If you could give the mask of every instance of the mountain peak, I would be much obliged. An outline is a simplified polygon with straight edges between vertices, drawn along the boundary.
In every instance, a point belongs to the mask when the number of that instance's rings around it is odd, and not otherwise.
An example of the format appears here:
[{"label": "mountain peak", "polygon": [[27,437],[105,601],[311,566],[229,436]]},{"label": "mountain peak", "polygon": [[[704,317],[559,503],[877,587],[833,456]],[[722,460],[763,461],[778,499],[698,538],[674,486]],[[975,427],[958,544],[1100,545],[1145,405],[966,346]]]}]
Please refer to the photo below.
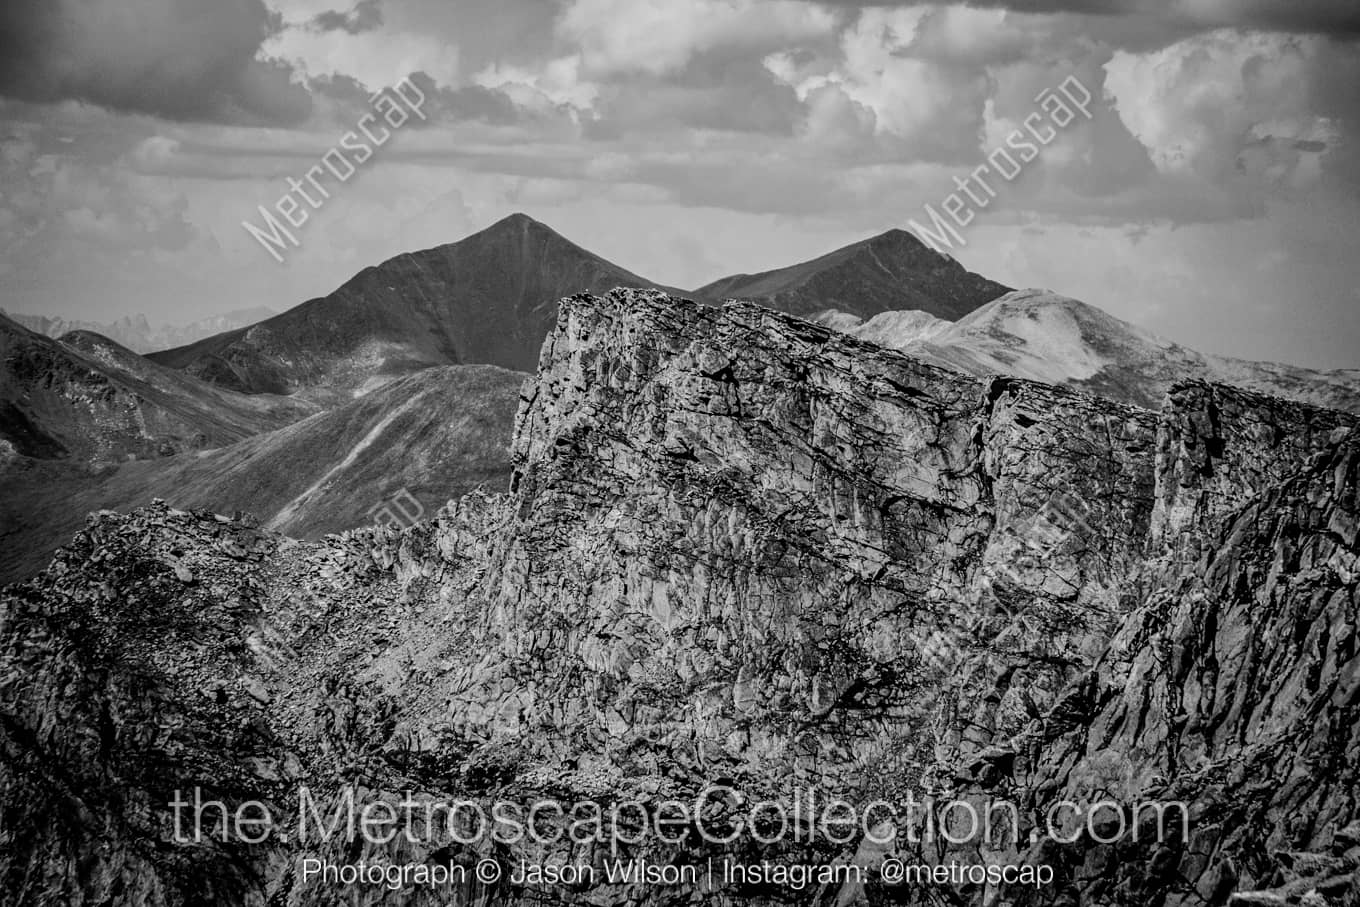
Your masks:
[{"label": "mountain peak", "polygon": [[498,227],[531,225],[544,226],[542,223],[522,212],[512,212],[491,225],[488,229],[494,229]]},{"label": "mountain peak", "polygon": [[325,394],[369,388],[428,366],[481,363],[528,372],[537,363],[543,339],[556,322],[557,300],[582,292],[603,292],[618,286],[643,287],[660,286],[581,247],[530,216],[516,212],[461,240],[429,249],[405,253],[360,272],[332,293],[269,319],[265,336],[239,330],[154,356],[155,361],[191,371],[230,388],[251,393],[288,393],[309,388]]},{"label": "mountain peak", "polygon": [[697,297],[714,303],[727,298],[749,299],[765,306],[804,317],[813,317],[829,309],[867,319],[886,311],[918,309],[952,322],[1007,292],[1009,288],[966,270],[951,257],[935,252],[908,231],[894,228],[805,262],[763,273],[732,275],[694,291]]},{"label": "mountain peak", "polygon": [[484,229],[479,233],[499,233],[513,231],[542,231],[555,235],[560,235],[549,226],[521,212],[514,212],[500,219]]}]

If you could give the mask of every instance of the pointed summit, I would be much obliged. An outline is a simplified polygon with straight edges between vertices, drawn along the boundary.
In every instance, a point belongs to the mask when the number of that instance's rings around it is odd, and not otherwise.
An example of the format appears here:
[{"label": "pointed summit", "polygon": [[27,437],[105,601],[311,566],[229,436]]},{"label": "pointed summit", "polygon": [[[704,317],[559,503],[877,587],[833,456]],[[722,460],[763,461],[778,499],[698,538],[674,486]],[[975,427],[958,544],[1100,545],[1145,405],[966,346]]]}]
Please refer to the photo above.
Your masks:
[{"label": "pointed summit", "polygon": [[916,309],[953,321],[1007,292],[1007,287],[968,271],[948,256],[933,251],[908,231],[893,229],[806,262],[753,275],[736,275],[718,280],[695,291],[697,297],[714,303],[729,298],[748,299],[777,310],[807,317],[829,310],[849,313],[866,319],[885,311]]},{"label": "pointed summit", "polygon": [[533,371],[546,333],[555,325],[557,300],[581,292],[602,293],[617,286],[644,287],[661,286],[589,252],[529,216],[517,212],[457,242],[401,255],[359,273],[330,295],[309,302],[248,328],[222,334],[192,345],[151,355],[155,361],[187,370],[215,383],[248,393],[309,391],[313,396],[344,396],[426,367],[453,364],[490,364],[521,371]]}]

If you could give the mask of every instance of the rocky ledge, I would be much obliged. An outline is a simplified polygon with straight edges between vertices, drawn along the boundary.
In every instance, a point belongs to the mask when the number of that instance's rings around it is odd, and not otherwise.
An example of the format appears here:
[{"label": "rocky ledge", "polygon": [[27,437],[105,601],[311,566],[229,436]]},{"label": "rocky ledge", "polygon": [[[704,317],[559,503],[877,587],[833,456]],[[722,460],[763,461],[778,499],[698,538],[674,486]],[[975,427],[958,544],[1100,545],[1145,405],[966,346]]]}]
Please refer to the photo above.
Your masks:
[{"label": "rocky ledge", "polygon": [[[968,378],[748,303],[712,309],[649,291],[567,298],[518,412],[509,491],[453,501],[431,521],[408,529],[374,528],[305,544],[262,531],[243,518],[154,507],[125,516],[99,513],[39,578],[6,590],[0,612],[0,868],[7,902],[43,904],[253,904],[754,903],[1357,904],[1360,806],[1355,803],[1360,662],[1356,654],[1360,442],[1353,417],[1207,384],[1178,385],[1159,414],[1024,380]],[[639,803],[644,814],[716,783],[750,800],[786,801],[805,792],[859,806],[918,797],[1015,804],[1023,839],[949,841],[913,834],[932,817],[895,808],[875,814],[874,837],[709,841],[692,826],[671,842],[647,838],[625,852],[669,865],[767,859],[871,867],[878,876],[809,886],[723,880],[704,889],[615,880],[465,882],[457,889],[337,887],[302,871],[303,860],[599,865],[611,855],[606,841],[513,842],[423,832],[382,843],[276,834],[261,843],[176,836],[176,791],[234,804],[260,800],[291,832],[304,802],[328,815],[350,795],[362,806],[422,801]],[[1136,822],[1138,803],[1185,802],[1188,832],[1104,844],[1100,829],[1041,826],[1056,803],[1095,796]],[[1038,889],[987,883],[912,889],[881,880],[888,857],[917,865],[1048,866],[1054,878]],[[708,802],[704,821],[728,828],[741,810],[726,798]]]}]

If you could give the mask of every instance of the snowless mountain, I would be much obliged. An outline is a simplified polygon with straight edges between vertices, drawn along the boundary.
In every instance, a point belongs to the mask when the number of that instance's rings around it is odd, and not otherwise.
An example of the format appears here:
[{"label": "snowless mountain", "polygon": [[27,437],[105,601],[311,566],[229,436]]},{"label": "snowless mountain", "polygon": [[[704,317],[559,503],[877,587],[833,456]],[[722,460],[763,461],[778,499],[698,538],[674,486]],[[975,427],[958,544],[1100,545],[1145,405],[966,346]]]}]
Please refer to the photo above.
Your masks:
[{"label": "snowless mountain", "polygon": [[487,366],[447,366],[423,370],[335,408],[215,449],[93,467],[66,459],[43,459],[12,454],[0,460],[0,583],[28,577],[42,568],[55,550],[83,526],[88,513],[105,510],[129,511],[160,499],[179,508],[248,513],[269,528],[306,540],[392,518],[404,522],[431,515],[448,500],[483,486],[500,490],[511,473],[508,446],[524,374]]},{"label": "snowless mountain", "polygon": [[55,339],[33,332],[0,314],[0,451],[43,459],[69,459],[77,462],[100,463],[163,456],[183,451],[219,447],[286,424],[316,411],[300,400],[267,395],[244,395],[211,385],[181,371],[160,366],[105,337],[80,330]]},{"label": "snowless mountain", "polygon": [[1197,352],[1123,321],[1089,304],[1045,290],[1027,289],[1008,293],[951,324],[921,311],[890,312],[862,322],[838,311],[822,312],[816,320],[853,335],[971,375],[1008,375],[1086,390],[1146,408],[1157,409],[1169,387],[1177,381],[1194,379],[1230,384],[1306,403],[1355,412],[1360,410],[1360,370],[1313,370],[1284,364],[1248,361]]},{"label": "snowless mountain", "polygon": [[626,287],[659,286],[574,244],[550,228],[522,214],[514,214],[458,242],[406,254],[361,271],[330,295],[309,301],[263,322],[150,356],[153,361],[184,370],[216,384],[247,393],[296,393],[343,398],[429,366],[484,363],[526,372],[535,366],[542,341],[556,320],[557,300],[576,293]]},{"label": "snowless mountain", "polygon": [[965,269],[955,259],[932,250],[910,233],[897,228],[802,263],[753,275],[741,274],[719,279],[692,292],[699,301],[718,302],[728,299],[742,299],[802,317],[809,317],[830,308],[866,319],[884,311],[919,309],[952,321],[1008,291],[1007,287]]}]

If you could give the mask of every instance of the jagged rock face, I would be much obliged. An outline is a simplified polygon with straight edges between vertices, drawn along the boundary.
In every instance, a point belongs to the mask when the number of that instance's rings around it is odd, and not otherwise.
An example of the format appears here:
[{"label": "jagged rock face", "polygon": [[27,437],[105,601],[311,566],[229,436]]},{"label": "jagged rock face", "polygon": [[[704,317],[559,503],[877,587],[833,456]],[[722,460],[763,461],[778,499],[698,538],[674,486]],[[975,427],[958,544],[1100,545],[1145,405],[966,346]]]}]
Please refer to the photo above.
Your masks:
[{"label": "jagged rock face", "polygon": [[[1146,602],[1129,617],[1095,670],[1070,693],[1074,707],[1066,720],[1047,719],[1023,739],[1020,775],[1025,788],[1069,794],[1098,778],[1116,799],[1135,804],[1150,796],[1194,804],[1189,839],[1114,848],[1086,840],[1067,848],[1051,843],[1040,849],[1066,870],[1060,893],[1083,902],[1192,904],[1221,903],[1235,890],[1240,904],[1354,904],[1360,891],[1360,837],[1356,797],[1360,777],[1360,661],[1357,657],[1360,499],[1360,442],[1352,431],[1342,442],[1319,452],[1302,472],[1253,496],[1208,536],[1207,552],[1187,568],[1171,559],[1149,565],[1155,580]],[[1058,900],[1011,892],[1017,903],[1052,903]]]},{"label": "jagged rock face", "polygon": [[[1121,799],[1152,789],[1189,799],[1207,821],[1163,852],[1108,851],[1090,841],[980,854],[986,859],[1048,859],[1062,869],[1062,887],[1039,892],[1052,903],[1187,904],[1192,889],[1221,904],[1235,888],[1269,887],[1266,853],[1294,815],[1309,826],[1288,845],[1322,852],[1347,838],[1321,829],[1354,820],[1353,775],[1336,761],[1354,750],[1356,498],[1353,420],[1203,386],[1178,389],[1161,415],[1026,381],[970,379],[748,304],[711,309],[647,292],[565,299],[518,416],[509,493],[465,496],[427,525],[351,533],[316,544],[292,542],[224,518],[159,509],[100,517],[33,583],[8,591],[0,617],[0,730],[6,750],[0,840],[18,842],[28,823],[42,830],[32,846],[0,848],[0,871],[46,903],[333,903],[335,890],[297,875],[300,855],[431,861],[491,852],[453,844],[173,846],[165,806],[173,790],[199,784],[225,798],[267,797],[286,813],[292,789],[305,782],[327,803],[346,782],[368,803],[411,789],[429,797],[650,799],[690,795],[718,777],[758,799],[807,787],[860,802],[921,788],[973,797],[1005,790],[1030,813],[1099,776],[1103,749],[1127,759]],[[540,890],[502,885],[456,893],[506,902],[690,903],[692,890],[628,885]],[[715,903],[884,902],[905,892],[871,889],[716,891]],[[962,889],[961,902],[1016,903],[1035,894]],[[603,845],[560,846],[547,855],[590,863]],[[650,852],[693,860],[716,852],[693,842]],[[771,853],[826,859],[855,853],[787,845]],[[447,903],[449,892],[404,891],[402,904]],[[1188,432],[1208,399],[1217,407],[1213,431]],[[1256,425],[1273,424],[1301,443],[1263,442]],[[51,817],[78,802],[87,820],[73,828]],[[388,903],[381,888],[346,892],[356,904]],[[1180,543],[1198,528],[1213,543],[1203,551]],[[545,854],[514,846],[496,853],[508,860]],[[1268,765],[1270,783],[1258,779],[1233,770]],[[96,829],[115,843],[95,851]],[[1196,444],[1217,438],[1206,461]]]},{"label": "jagged rock face", "polygon": [[1161,546],[1198,546],[1203,542],[1214,542],[1214,530],[1255,496],[1281,483],[1310,458],[1357,424],[1354,415],[1310,407],[1240,389],[1193,382],[1173,389],[1163,417],[1158,442],[1158,509],[1153,528],[1154,541]]},{"label": "jagged rock face", "polygon": [[[946,746],[962,746],[964,724],[1015,721],[1025,695],[1049,700],[1068,667],[1090,662],[1121,606],[1110,580],[1136,549],[1151,510],[1152,419],[1134,410],[1020,381],[983,385],[747,304],[714,311],[678,302],[629,295],[570,301],[540,363],[539,382],[521,417],[515,448],[522,531],[508,546],[495,625],[532,637],[531,658],[560,662],[579,659],[603,677],[623,676],[625,696],[663,714],[684,710],[684,697],[658,711],[653,688],[719,684],[712,707],[723,705],[739,682],[750,718],[720,707],[702,729],[716,743],[759,735],[740,750],[778,778],[787,771],[837,787],[862,783],[877,760],[894,762],[893,771],[919,775],[935,757],[920,728],[935,699],[902,680],[923,677],[919,643],[958,626],[960,601],[979,613],[977,646],[998,662],[996,674],[1024,667],[994,714],[973,715],[968,701]],[[1051,564],[1000,573],[1029,524],[1060,489],[1089,510],[1111,541],[1068,539]],[[802,758],[788,720],[813,723],[827,747]],[[882,716],[887,729],[864,740],[864,726],[831,706],[852,701],[859,712]],[[1015,598],[1033,606],[1034,630],[1018,630],[999,604]],[[519,689],[495,701],[497,714],[515,714]],[[563,617],[578,629],[566,636],[542,632]],[[482,699],[501,682],[489,676],[470,699]],[[540,677],[534,706],[553,693]],[[548,697],[549,709],[573,709]],[[637,720],[624,711],[617,726]]]}]

